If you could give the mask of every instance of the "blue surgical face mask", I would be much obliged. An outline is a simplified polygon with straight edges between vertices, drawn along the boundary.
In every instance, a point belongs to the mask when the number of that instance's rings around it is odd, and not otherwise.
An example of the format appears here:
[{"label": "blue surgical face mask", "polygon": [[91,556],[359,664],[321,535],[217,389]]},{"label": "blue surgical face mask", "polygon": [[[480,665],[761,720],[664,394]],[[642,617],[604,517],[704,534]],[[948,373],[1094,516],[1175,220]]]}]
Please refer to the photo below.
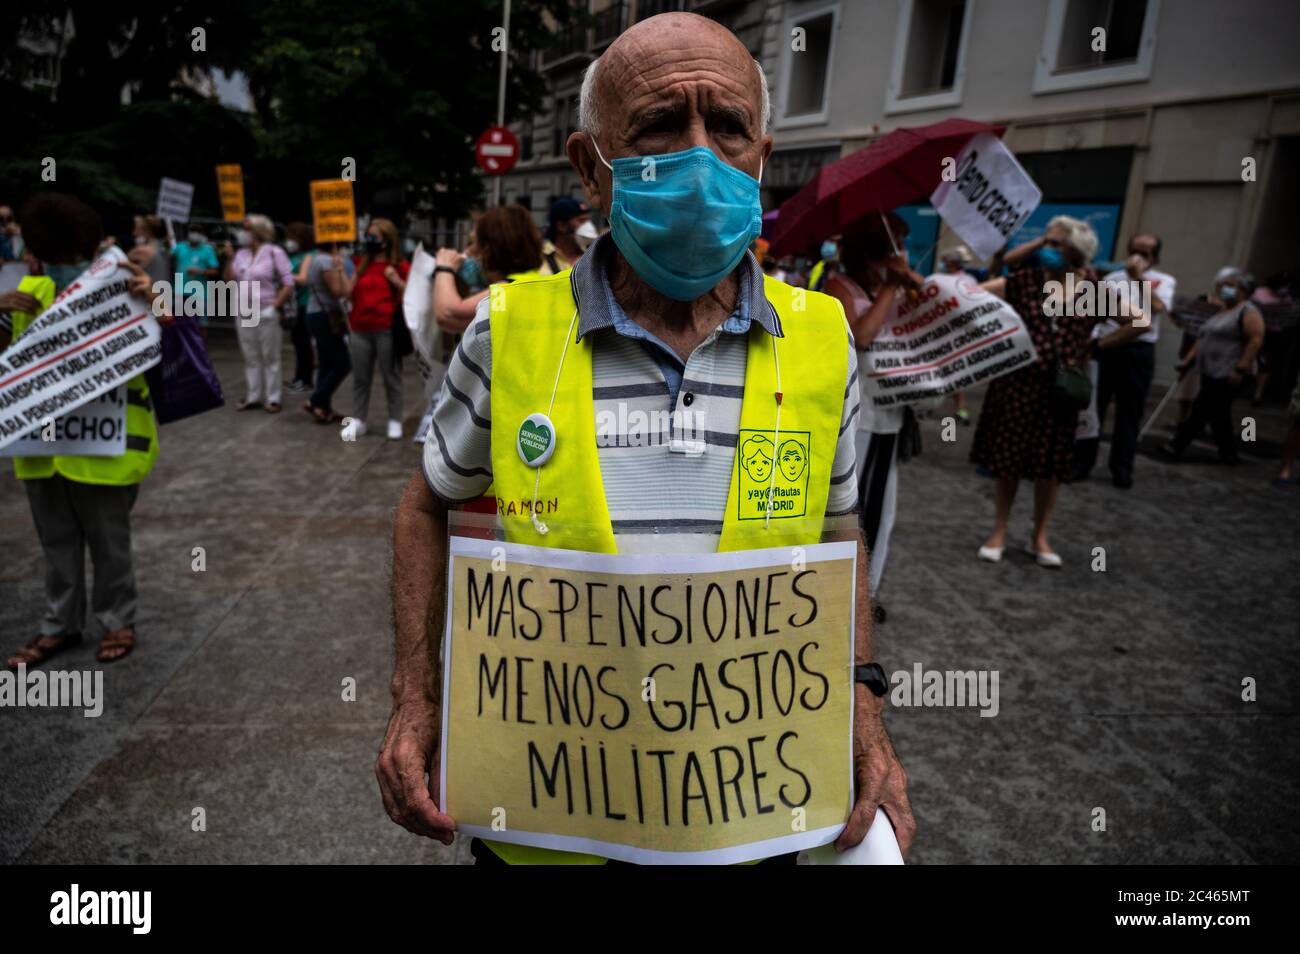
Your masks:
[{"label": "blue surgical face mask", "polygon": [[1048,271],[1055,271],[1063,269],[1064,265],[1064,257],[1061,250],[1053,246],[1044,246],[1038,250],[1037,254],[1040,265]]},{"label": "blue surgical face mask", "polygon": [[487,283],[481,264],[476,258],[466,257],[458,270],[458,276],[466,286],[472,289],[485,287]]},{"label": "blue surgical face mask", "polygon": [[1229,304],[1235,301],[1238,293],[1235,286],[1225,285],[1219,289],[1219,296],[1222,301]]},{"label": "blue surgical face mask", "polygon": [[722,161],[706,146],[657,156],[633,156],[616,159],[611,166],[596,147],[597,155],[612,171],[613,191],[609,217],[613,240],[636,274],[658,291],[673,300],[691,301],[710,291],[738,265],[750,244],[762,231],[758,180]]},{"label": "blue surgical face mask", "polygon": [[837,244],[833,241],[827,241],[822,244],[820,250],[821,258],[825,260],[829,260],[836,257],[838,250]]}]

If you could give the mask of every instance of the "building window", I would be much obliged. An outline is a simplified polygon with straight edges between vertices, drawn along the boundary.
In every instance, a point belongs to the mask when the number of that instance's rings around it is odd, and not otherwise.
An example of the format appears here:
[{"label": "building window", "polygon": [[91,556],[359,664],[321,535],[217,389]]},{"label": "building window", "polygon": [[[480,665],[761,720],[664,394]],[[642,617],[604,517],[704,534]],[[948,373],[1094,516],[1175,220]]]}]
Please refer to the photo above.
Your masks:
[{"label": "building window", "polygon": [[1033,92],[1038,94],[1149,80],[1152,68],[1160,0],[1050,0],[1042,49],[1036,65]]},{"label": "building window", "polygon": [[901,4],[886,102],[886,114],[956,106],[960,104],[964,73],[965,52],[973,0],[906,0]]},{"label": "building window", "polygon": [[787,20],[784,35],[790,40],[782,45],[780,126],[812,125],[826,122],[829,108],[829,79],[832,75],[832,60],[839,19],[839,5],[809,12],[796,19]]}]

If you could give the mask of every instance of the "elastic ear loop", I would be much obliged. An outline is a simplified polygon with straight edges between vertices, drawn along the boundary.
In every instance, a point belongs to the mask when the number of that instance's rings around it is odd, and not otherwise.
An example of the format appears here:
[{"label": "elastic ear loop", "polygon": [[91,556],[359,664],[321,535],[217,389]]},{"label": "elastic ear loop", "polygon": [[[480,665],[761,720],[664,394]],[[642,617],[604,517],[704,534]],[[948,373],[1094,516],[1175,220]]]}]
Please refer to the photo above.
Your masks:
[{"label": "elastic ear loop", "polygon": [[[572,339],[574,327],[578,316],[578,310],[576,306],[566,336],[559,363],[551,396],[547,409],[547,418],[551,418],[560,378],[569,343]],[[537,468],[532,506],[531,521],[538,533],[544,535],[549,532],[548,526],[537,517],[538,510],[540,479],[543,466]],[[552,440],[558,440],[558,435],[552,434]]]},{"label": "elastic ear loop", "polygon": [[775,417],[773,463],[767,495],[767,503],[764,527],[765,531],[769,528],[776,471],[779,458],[779,436],[781,407],[783,396],[777,346],[777,340],[773,335],[772,339],[776,381],[775,399],[777,404]]}]

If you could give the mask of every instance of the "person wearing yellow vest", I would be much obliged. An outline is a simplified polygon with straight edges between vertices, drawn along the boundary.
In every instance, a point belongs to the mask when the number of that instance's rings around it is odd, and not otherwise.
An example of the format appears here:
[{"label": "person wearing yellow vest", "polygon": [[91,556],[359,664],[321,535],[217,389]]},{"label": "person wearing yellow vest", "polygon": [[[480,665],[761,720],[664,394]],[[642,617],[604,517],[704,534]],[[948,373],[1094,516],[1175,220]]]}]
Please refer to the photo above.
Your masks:
[{"label": "person wearing yellow vest", "polygon": [[[581,131],[570,136],[566,148],[592,206],[605,212],[612,226],[567,272],[507,284],[476,313],[449,366],[424,449],[424,468],[410,480],[394,518],[393,590],[396,645],[392,717],[375,769],[389,817],[412,831],[451,845],[457,822],[438,809],[440,712],[437,674],[445,599],[448,511],[489,492],[494,496],[499,527],[510,542],[606,553],[696,553],[812,544],[825,538],[829,518],[852,514],[855,503],[853,437],[858,406],[855,362],[843,309],[832,299],[766,279],[747,247],[760,229],[759,181],[772,147],[765,80],[743,44],[718,23],[694,14],[672,13],[648,18],[623,33],[589,69],[582,88]],[[881,720],[882,700],[859,682],[854,689],[856,803],[836,847],[855,847],[883,807],[906,853],[915,831],[904,774]],[[470,849],[478,864],[602,864],[604,858],[474,839]],[[855,638],[857,663],[871,663],[870,594],[860,548]],[[779,469],[784,479],[801,481],[800,508],[768,510],[761,489]],[[549,446],[542,469],[530,466],[524,433]],[[633,433],[643,420],[662,422],[647,434]],[[763,863],[793,864],[793,855],[780,855]]]},{"label": "person wearing yellow vest", "polygon": [[[141,482],[150,472],[158,455],[157,428],[148,386],[142,373],[126,384],[126,451],[119,457],[59,456],[14,457],[15,474],[24,484],[45,558],[45,612],[38,636],[8,657],[8,668],[36,665],[81,641],[86,607],[84,552],[88,548],[95,573],[89,608],[103,631],[96,657],[103,664],[124,658],[135,646],[136,587],[132,561],[130,514]],[[23,277],[17,291],[30,296],[23,309],[12,311],[12,338],[17,341],[62,290],[89,266],[103,235],[99,215],[72,196],[48,193],[34,198],[24,208],[25,233],[30,251],[41,262],[43,274]],[[132,292],[151,303],[150,279],[138,265],[123,263],[133,273]],[[0,335],[0,349],[9,345]]]}]

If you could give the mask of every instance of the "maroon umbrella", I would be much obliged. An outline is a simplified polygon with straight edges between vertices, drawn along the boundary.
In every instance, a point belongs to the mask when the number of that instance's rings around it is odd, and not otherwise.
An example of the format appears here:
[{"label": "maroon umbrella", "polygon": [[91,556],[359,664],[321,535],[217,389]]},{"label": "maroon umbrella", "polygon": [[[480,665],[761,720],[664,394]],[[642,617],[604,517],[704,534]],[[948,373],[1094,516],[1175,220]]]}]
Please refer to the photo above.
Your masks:
[{"label": "maroon umbrella", "polygon": [[991,132],[1000,136],[1005,128],[956,118],[925,126],[896,129],[858,151],[820,168],[811,181],[779,207],[779,216],[771,234],[769,254],[782,255],[796,252],[810,241],[824,239],[839,232],[868,213],[884,211],[927,198],[941,181],[943,159],[956,157],[969,139],[980,133]]}]

